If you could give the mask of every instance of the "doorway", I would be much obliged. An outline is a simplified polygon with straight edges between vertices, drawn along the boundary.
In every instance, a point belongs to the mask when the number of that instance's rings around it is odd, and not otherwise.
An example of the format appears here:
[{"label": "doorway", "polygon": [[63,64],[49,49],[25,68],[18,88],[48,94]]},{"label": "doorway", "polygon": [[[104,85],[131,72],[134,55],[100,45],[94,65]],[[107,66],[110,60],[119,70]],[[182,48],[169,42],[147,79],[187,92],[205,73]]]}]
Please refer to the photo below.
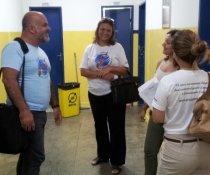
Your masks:
[{"label": "doorway", "polygon": [[[139,23],[138,40],[138,75],[140,79],[140,84],[143,84],[145,80],[145,18],[145,10],[146,2],[145,2],[139,6]],[[144,103],[142,99],[140,99],[139,104],[142,105]]]},{"label": "doorway", "polygon": [[104,17],[108,17],[113,19],[114,20],[115,34],[117,42],[119,42],[123,47],[125,51],[128,61],[130,69],[130,72],[133,73],[133,6],[102,6],[101,9],[101,16]]},{"label": "doorway", "polygon": [[[210,26],[210,11],[209,13],[210,1],[208,0],[202,0],[201,2],[200,0],[199,9],[199,25],[198,29],[199,35],[201,39],[206,41],[208,44],[209,47],[210,43],[210,38],[209,34]],[[206,71],[209,71],[210,70],[210,66],[208,62],[206,60],[206,62],[198,66],[202,69]]]},{"label": "doorway", "polygon": [[145,8],[146,4],[145,2],[139,6],[139,24],[138,39],[138,43],[139,41],[138,46],[138,75],[140,78],[140,83],[143,84],[145,80],[144,75],[145,77]]},{"label": "doorway", "polygon": [[63,37],[62,18],[62,14],[61,7],[30,7],[30,11],[38,11],[43,13],[46,17],[51,28],[51,30],[49,34],[50,39],[50,43],[45,43],[39,46],[46,52],[47,56],[48,55],[50,63],[51,63],[51,77],[52,83],[55,89],[55,93],[58,98],[58,84],[64,82],[64,69],[63,50]]}]

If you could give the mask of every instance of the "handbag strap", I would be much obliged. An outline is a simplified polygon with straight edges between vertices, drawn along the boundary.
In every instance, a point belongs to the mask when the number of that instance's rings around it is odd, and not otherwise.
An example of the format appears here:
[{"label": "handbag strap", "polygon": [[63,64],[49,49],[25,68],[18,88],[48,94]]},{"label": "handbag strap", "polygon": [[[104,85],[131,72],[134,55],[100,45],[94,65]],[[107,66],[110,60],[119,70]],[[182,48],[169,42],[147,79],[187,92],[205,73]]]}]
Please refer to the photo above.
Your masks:
[{"label": "handbag strap", "polygon": [[128,77],[132,77],[132,75],[130,71],[129,70],[125,73],[127,74],[122,75],[118,75],[118,78],[122,79],[122,78],[130,76]]},{"label": "handbag strap", "polygon": [[210,100],[210,73],[206,73],[208,74],[208,86],[206,91],[197,101],[201,100],[202,99]]},{"label": "handbag strap", "polygon": [[210,73],[208,73],[208,87],[206,93],[205,93],[209,100],[210,98]]}]

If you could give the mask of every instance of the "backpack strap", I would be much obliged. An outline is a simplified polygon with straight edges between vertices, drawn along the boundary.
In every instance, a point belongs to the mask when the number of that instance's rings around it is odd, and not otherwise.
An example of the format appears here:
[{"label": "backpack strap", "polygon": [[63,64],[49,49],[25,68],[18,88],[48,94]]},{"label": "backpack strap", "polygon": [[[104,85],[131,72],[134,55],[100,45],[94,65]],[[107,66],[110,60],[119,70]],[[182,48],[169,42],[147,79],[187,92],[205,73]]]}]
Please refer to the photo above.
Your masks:
[{"label": "backpack strap", "polygon": [[[28,53],[29,51],[29,50],[26,44],[20,37],[15,37],[17,38],[13,39],[19,43],[24,54]],[[2,68],[1,70],[0,68],[0,78],[1,76]]]},{"label": "backpack strap", "polygon": [[29,50],[25,42],[19,37],[18,37],[13,40],[17,41],[19,43],[24,54],[23,58],[22,69],[22,76],[21,87],[21,91],[23,95],[24,98],[24,81],[25,75],[24,77],[25,71],[25,54],[29,52]]},{"label": "backpack strap", "polygon": [[[13,40],[17,41],[19,43],[24,54],[23,58],[22,69],[22,78],[21,87],[21,91],[24,98],[24,80],[25,66],[25,54],[29,52],[29,50],[25,42],[19,37],[18,37]],[[1,79],[1,74],[2,70],[0,67],[0,77]]]},{"label": "backpack strap", "polygon": [[29,50],[25,42],[19,37],[18,37],[13,40],[17,41],[19,43],[24,54],[28,53]]}]

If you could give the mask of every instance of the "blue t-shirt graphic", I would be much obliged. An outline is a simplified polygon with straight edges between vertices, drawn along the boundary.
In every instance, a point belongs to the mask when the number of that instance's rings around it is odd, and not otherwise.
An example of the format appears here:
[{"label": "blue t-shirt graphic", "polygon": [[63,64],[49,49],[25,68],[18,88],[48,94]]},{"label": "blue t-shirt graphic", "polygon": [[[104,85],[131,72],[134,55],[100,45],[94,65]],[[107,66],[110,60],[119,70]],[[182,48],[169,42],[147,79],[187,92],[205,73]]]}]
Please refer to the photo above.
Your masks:
[{"label": "blue t-shirt graphic", "polygon": [[96,63],[96,67],[99,69],[106,67],[108,65],[110,65],[111,61],[110,56],[109,58],[108,52],[103,52],[99,53],[96,57],[95,61]]},{"label": "blue t-shirt graphic", "polygon": [[45,78],[46,76],[47,78],[48,71],[48,67],[45,61],[46,60],[40,59],[39,58],[38,65],[38,73],[39,77]]}]

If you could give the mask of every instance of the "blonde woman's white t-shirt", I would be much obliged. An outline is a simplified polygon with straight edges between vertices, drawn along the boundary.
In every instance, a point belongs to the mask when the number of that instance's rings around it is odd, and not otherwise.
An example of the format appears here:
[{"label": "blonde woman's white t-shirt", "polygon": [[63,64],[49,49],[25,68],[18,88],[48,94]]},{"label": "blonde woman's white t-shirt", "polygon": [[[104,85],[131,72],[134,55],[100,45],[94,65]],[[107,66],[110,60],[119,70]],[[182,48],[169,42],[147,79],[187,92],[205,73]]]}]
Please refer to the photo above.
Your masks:
[{"label": "blonde woman's white t-shirt", "polygon": [[[83,68],[91,70],[101,70],[109,66],[114,66],[129,67],[125,52],[121,44],[119,43],[114,44],[116,45],[104,46],[100,46],[94,43],[87,46],[80,65],[80,68]],[[111,92],[111,88],[110,81],[101,79],[99,78],[93,78],[95,79],[88,78],[88,91],[95,95],[96,95],[100,96],[105,95]]]},{"label": "blonde woman's white t-shirt", "polygon": [[160,80],[154,99],[152,103],[153,107],[161,111],[165,111],[164,125],[163,126],[166,134],[188,134],[188,127],[191,121],[193,113],[193,108],[196,101],[206,90],[208,85],[208,76],[206,72],[202,70],[191,71],[187,70],[179,70],[165,76]]}]

